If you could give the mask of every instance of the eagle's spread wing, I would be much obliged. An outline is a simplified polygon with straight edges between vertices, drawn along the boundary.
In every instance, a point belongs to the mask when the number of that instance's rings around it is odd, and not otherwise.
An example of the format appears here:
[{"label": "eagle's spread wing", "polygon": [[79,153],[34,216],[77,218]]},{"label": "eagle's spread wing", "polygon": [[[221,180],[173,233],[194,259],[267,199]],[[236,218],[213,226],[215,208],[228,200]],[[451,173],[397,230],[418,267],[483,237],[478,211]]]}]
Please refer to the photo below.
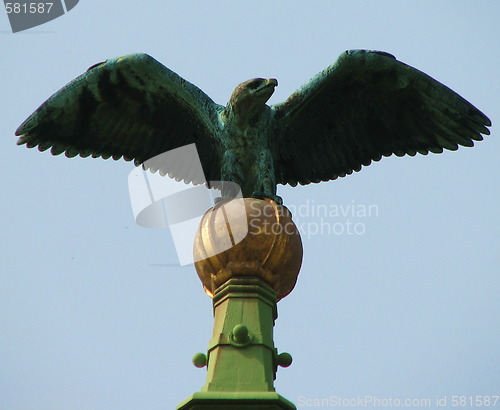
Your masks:
[{"label": "eagle's spread wing", "polygon": [[[192,143],[196,144],[207,180],[220,180],[220,147],[216,139],[218,123],[217,115],[224,107],[216,104],[198,88],[180,77],[147,54],[135,54],[108,60],[91,67],[83,74],[58,91],[45,102],[18,128],[15,135],[21,135],[17,144],[25,144],[31,148],[37,146],[41,152],[51,147],[52,154],[57,155],[63,152],[70,158],[77,155],[119,159],[123,156],[127,160],[134,160],[137,165],[169,150]],[[162,173],[168,173],[187,182],[193,181],[185,164],[156,164]],[[175,169],[184,169],[184,175],[177,175]],[[153,160],[150,168],[156,167]]]},{"label": "eagle's spread wing", "polygon": [[343,53],[335,63],[312,79],[283,103],[273,106],[277,125],[274,134],[277,153],[275,170],[278,183],[296,185],[331,180],[357,171],[384,156],[425,154],[429,152],[440,153],[443,149],[456,150],[458,145],[473,146],[473,140],[480,141],[483,134],[489,134],[490,119],[453,91],[425,74],[397,60],[391,54],[374,51],[354,50]]}]

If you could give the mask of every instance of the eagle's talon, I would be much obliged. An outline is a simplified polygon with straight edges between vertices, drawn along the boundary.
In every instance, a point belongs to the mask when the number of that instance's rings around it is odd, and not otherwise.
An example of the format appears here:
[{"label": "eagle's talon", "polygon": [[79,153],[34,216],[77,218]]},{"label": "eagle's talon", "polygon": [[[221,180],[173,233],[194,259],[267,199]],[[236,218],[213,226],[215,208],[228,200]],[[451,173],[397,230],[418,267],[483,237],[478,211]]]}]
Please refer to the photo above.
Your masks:
[{"label": "eagle's talon", "polygon": [[254,198],[261,199],[270,199],[274,201],[279,205],[283,205],[283,201],[281,197],[274,194],[266,194],[265,192],[261,192],[257,191],[252,193],[252,197]]}]

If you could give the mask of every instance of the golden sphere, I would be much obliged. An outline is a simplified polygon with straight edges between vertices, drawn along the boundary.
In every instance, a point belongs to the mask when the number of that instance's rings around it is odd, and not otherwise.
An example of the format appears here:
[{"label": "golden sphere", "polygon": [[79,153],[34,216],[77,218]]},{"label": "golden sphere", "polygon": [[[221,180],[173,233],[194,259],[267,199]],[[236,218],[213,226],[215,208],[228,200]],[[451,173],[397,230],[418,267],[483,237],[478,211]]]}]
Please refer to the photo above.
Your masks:
[{"label": "golden sphere", "polygon": [[219,202],[202,217],[194,242],[194,255],[195,267],[207,293],[212,296],[215,290],[233,276],[259,276],[274,288],[278,300],[290,293],[295,285],[302,261],[302,245],[298,229],[291,219],[291,215],[287,208],[269,199],[242,198]]}]

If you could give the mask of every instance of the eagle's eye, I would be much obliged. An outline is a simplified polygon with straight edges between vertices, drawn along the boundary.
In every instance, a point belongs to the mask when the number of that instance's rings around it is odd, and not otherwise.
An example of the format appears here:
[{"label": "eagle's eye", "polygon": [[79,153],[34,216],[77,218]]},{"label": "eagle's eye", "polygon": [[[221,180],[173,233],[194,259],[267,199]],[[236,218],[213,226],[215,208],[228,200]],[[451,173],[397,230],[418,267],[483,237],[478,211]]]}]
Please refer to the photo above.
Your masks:
[{"label": "eagle's eye", "polygon": [[258,79],[256,79],[248,83],[247,87],[252,90],[254,90],[258,88],[261,84],[262,80]]}]

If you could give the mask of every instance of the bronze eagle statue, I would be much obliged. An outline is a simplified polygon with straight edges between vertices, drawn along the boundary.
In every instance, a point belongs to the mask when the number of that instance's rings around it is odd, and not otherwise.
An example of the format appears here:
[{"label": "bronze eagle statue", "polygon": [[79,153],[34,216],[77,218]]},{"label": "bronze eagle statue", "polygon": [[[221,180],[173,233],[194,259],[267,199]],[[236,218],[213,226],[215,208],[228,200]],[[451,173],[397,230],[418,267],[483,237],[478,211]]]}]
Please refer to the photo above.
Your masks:
[{"label": "bronze eagle statue", "polygon": [[[441,153],[443,149],[456,150],[460,145],[469,147],[489,134],[490,120],[480,111],[452,90],[422,72],[399,61],[391,54],[378,51],[350,50],[342,53],[336,62],[314,77],[282,103],[270,106],[266,105],[278,83],[275,79],[254,78],[237,86],[226,106],[218,105],[202,91],[146,54],[135,54],[116,58],[94,65],[49,98],[17,129],[18,143],[43,151],[51,148],[52,155],[86,156],[131,160],[137,165],[148,163],[147,168],[186,182],[205,183],[190,175],[188,164],[147,161],[165,152],[192,143],[196,146],[207,181],[229,181],[239,185],[244,197],[270,198],[282,202],[276,194],[276,184],[306,184],[332,180],[349,174],[393,154],[398,156],[434,153]],[[222,186],[222,196],[231,196]]]}]

